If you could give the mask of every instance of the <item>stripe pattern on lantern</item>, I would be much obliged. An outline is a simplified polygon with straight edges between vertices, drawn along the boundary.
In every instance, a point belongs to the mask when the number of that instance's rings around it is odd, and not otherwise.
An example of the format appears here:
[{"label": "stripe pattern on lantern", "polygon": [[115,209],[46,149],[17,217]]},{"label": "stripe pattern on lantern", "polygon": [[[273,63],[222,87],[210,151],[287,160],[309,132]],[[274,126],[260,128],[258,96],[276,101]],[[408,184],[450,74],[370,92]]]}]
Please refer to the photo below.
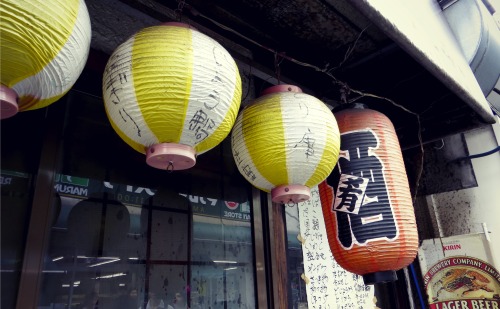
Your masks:
[{"label": "stripe pattern on lantern", "polygon": [[14,0],[2,0],[0,4],[1,62],[1,83],[3,88],[14,91],[14,99],[17,103],[13,112],[31,110],[45,107],[61,98],[74,84],[80,75],[86,63],[90,47],[91,33],[90,19],[84,0],[18,1]]},{"label": "stripe pattern on lantern", "polygon": [[339,132],[334,116],[325,104],[316,98],[301,92],[297,86],[298,91],[271,92],[258,98],[241,112],[234,126],[232,134],[232,152],[237,166],[241,174],[255,187],[266,192],[270,192],[277,187],[283,185],[302,185],[309,188],[318,184],[328,176],[337,162],[339,151]]},{"label": "stripe pattern on lantern", "polygon": [[120,137],[134,149],[145,154],[148,148],[161,143],[173,143],[192,147],[197,155],[203,153],[219,144],[229,133],[238,113],[241,97],[241,80],[236,63],[226,50],[216,41],[184,24],[176,23],[167,23],[143,29],[117,48],[111,56],[105,69],[103,80],[103,95],[107,114],[112,126]]}]

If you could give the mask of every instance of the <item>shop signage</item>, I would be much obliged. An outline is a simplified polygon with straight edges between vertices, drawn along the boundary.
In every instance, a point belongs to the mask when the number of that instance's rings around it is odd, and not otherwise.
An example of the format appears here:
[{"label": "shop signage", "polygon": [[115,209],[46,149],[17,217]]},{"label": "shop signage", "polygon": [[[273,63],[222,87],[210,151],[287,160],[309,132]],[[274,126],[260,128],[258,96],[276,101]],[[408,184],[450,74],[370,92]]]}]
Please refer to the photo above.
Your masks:
[{"label": "shop signage", "polygon": [[202,215],[206,216],[219,217],[226,219],[236,220],[241,221],[251,221],[250,206],[249,201],[241,202],[227,201],[216,199],[184,194],[180,193],[181,196],[188,198],[192,206],[192,210],[194,214]]},{"label": "shop signage", "polygon": [[110,199],[113,199],[125,204],[134,205],[142,205],[146,202],[148,198],[155,195],[156,191],[152,189],[128,185],[118,184],[114,184],[109,182],[61,174],[56,174],[54,187],[57,192],[71,197],[86,198],[98,195],[104,192],[108,193]]},{"label": "shop signage", "polygon": [[15,183],[16,179],[29,179],[30,175],[25,173],[13,171],[3,170],[1,170],[0,180],[0,184],[3,186],[7,185],[11,185]]},{"label": "shop signage", "polygon": [[31,175],[26,173],[5,170],[1,170],[0,180],[0,184],[3,196],[16,197],[27,197],[29,194],[29,188],[31,181]]},{"label": "shop signage", "polygon": [[[155,196],[157,190],[136,186],[117,184],[108,182],[62,174],[56,174],[54,188],[56,192],[64,196],[83,199],[100,196],[104,192],[108,193],[108,198],[115,200],[129,206],[141,206],[147,203],[148,198]],[[247,222],[251,221],[251,213],[249,201],[240,202],[230,201],[200,196],[178,193],[182,196],[188,199],[191,204],[193,214]],[[11,187],[21,182],[26,186],[25,182],[30,180],[30,175],[21,172],[1,170],[0,182],[2,190],[6,190],[7,186]]]},{"label": "shop signage", "polygon": [[500,274],[493,264],[489,243],[484,234],[472,234],[436,239],[424,240],[418,254],[424,283],[428,298],[428,302],[431,309],[500,309]]},{"label": "shop signage", "polygon": [[[104,192],[108,193],[110,199],[113,199],[126,205],[141,206],[147,203],[148,198],[155,196],[157,190],[136,186],[118,184],[86,178],[77,177],[68,175],[56,174],[56,179],[55,188],[57,192],[66,196],[80,198],[86,198],[100,194]],[[198,215],[209,216],[241,221],[251,221],[250,206],[248,201],[242,202],[226,201],[218,199],[194,195],[180,193],[178,194],[188,199],[191,204],[193,213]]]},{"label": "shop signage", "polygon": [[304,270],[303,279],[306,283],[308,306],[309,309],[340,308],[361,308],[366,309],[375,308],[374,299],[374,289],[372,285],[365,285],[361,276],[352,273],[345,270],[335,261],[329,246],[318,188],[314,186],[311,190],[311,198],[307,201],[298,204],[299,210],[300,233],[299,238],[302,242],[302,246],[304,263]]}]

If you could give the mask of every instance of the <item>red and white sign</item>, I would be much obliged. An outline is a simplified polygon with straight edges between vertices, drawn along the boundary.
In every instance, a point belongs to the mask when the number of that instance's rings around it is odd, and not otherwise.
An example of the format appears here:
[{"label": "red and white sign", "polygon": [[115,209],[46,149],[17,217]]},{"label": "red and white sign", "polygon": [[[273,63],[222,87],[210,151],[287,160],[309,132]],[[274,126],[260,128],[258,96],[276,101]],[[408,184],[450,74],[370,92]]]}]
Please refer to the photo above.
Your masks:
[{"label": "red and white sign", "polygon": [[236,210],[238,208],[239,204],[240,203],[228,201],[225,201],[226,206],[231,210]]},{"label": "red and white sign", "polygon": [[500,309],[500,274],[493,264],[489,243],[484,234],[470,234],[436,239],[424,240],[419,250],[419,260],[423,277],[429,305],[431,309],[449,309],[453,308],[470,309]]}]

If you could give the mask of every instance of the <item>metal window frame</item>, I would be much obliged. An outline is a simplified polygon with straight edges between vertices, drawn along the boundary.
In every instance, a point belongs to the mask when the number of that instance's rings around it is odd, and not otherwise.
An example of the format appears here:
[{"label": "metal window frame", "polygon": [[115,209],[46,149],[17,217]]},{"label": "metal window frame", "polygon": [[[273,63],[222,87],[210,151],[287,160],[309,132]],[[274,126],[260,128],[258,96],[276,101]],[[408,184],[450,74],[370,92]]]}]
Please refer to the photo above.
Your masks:
[{"label": "metal window frame", "polygon": [[[58,157],[60,145],[60,137],[63,131],[64,122],[66,110],[66,108],[47,108],[46,118],[44,122],[45,126],[45,131],[39,166],[36,178],[30,218],[24,253],[23,262],[18,290],[16,305],[16,309],[37,308],[42,278],[42,272],[45,254],[48,246],[52,216],[54,210],[52,206],[54,201],[55,194],[53,192],[55,181],[55,172],[58,166]],[[65,97],[65,102],[60,103],[67,103],[69,97]]]},{"label": "metal window frame", "polygon": [[[26,242],[16,304],[16,309],[33,308],[38,307],[42,284],[43,276],[42,272],[50,238],[50,230],[54,208],[54,197],[53,190],[55,183],[55,175],[58,170],[60,162],[60,153],[64,122],[60,120],[66,118],[67,108],[60,105],[56,108],[48,108],[44,126],[43,144],[36,178]],[[286,252],[276,252],[276,239],[285,223],[282,219],[275,223],[273,218],[283,218],[275,212],[282,208],[272,204],[269,193],[266,202],[261,191],[252,187],[253,223],[252,229],[254,245],[254,262],[256,289],[256,304],[258,308],[282,308],[283,300],[287,300],[286,293],[287,289],[286,282],[277,282],[273,278],[286,278],[286,259],[284,266],[280,262],[279,270],[276,265],[278,256],[286,256]],[[273,293],[273,291],[285,291],[285,293]],[[64,104],[72,98],[66,98]],[[287,233],[283,229],[280,233]]]}]

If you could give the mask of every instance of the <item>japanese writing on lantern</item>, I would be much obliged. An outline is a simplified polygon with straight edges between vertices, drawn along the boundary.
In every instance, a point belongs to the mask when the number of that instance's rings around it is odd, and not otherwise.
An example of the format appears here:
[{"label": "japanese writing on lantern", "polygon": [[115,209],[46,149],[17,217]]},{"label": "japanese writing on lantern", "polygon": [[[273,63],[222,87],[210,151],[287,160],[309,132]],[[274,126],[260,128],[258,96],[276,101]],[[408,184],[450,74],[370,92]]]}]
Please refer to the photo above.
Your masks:
[{"label": "japanese writing on lantern", "polygon": [[306,286],[307,294],[308,308],[313,309],[337,309],[341,308],[364,309],[370,309],[374,308],[372,299],[374,294],[372,286],[365,286],[361,277],[348,272],[339,266],[335,261],[329,247],[319,194],[317,187],[311,189],[311,197],[308,201],[298,204],[299,211],[300,233],[304,240],[302,248],[303,252],[304,274],[310,282]]},{"label": "japanese writing on lantern", "polygon": [[338,239],[343,247],[347,249],[351,248],[353,244],[363,245],[372,240],[383,239],[394,240],[398,236],[397,227],[389,197],[385,179],[383,162],[375,155],[374,150],[379,147],[378,138],[372,130],[367,130],[347,132],[341,135],[341,149],[337,167],[327,179],[327,183],[336,189],[335,200],[331,209],[336,212],[338,232]]},{"label": "japanese writing on lantern", "polygon": [[[239,151],[238,151],[233,148],[233,156],[235,160],[236,165],[239,167],[244,164],[244,165],[241,169],[242,171],[248,178],[249,179],[253,181],[256,179],[256,176],[253,170],[250,165],[246,164],[243,163],[243,160],[240,155]],[[231,137],[234,138],[234,137],[235,136]]]},{"label": "japanese writing on lantern", "polygon": [[135,127],[137,136],[141,137],[141,131],[137,123],[130,113],[126,110],[125,106],[121,106],[124,87],[129,81],[131,66],[131,58],[126,54],[115,53],[111,57],[108,63],[111,63],[106,68],[107,77],[104,81],[104,90],[107,94],[111,102],[118,107],[118,112],[124,123],[131,122]]},{"label": "japanese writing on lantern", "polygon": [[304,152],[307,158],[314,155],[315,150],[314,147],[315,141],[314,134],[308,127],[307,130],[303,135],[302,139],[296,144],[295,144],[293,148],[296,148],[300,146],[300,147],[305,148],[305,152]]},{"label": "japanese writing on lantern", "polygon": [[206,138],[215,126],[215,122],[208,117],[207,113],[201,109],[197,111],[189,122],[189,130],[194,131],[195,133],[195,138],[198,140],[202,140]]},{"label": "japanese writing on lantern", "polygon": [[200,142],[207,138],[217,127],[216,118],[217,114],[221,112],[216,110],[222,101],[220,95],[223,91],[224,85],[223,75],[221,71],[224,62],[227,62],[225,51],[215,44],[212,49],[212,55],[215,65],[213,75],[210,81],[210,90],[207,95],[200,100],[203,104],[200,109],[197,110],[189,121],[189,129],[194,135],[197,142]]},{"label": "japanese writing on lantern", "polygon": [[365,195],[366,187],[368,183],[368,179],[351,175],[342,174],[340,178],[339,184],[335,200],[334,208],[335,210],[350,213],[358,214],[361,204]]}]

